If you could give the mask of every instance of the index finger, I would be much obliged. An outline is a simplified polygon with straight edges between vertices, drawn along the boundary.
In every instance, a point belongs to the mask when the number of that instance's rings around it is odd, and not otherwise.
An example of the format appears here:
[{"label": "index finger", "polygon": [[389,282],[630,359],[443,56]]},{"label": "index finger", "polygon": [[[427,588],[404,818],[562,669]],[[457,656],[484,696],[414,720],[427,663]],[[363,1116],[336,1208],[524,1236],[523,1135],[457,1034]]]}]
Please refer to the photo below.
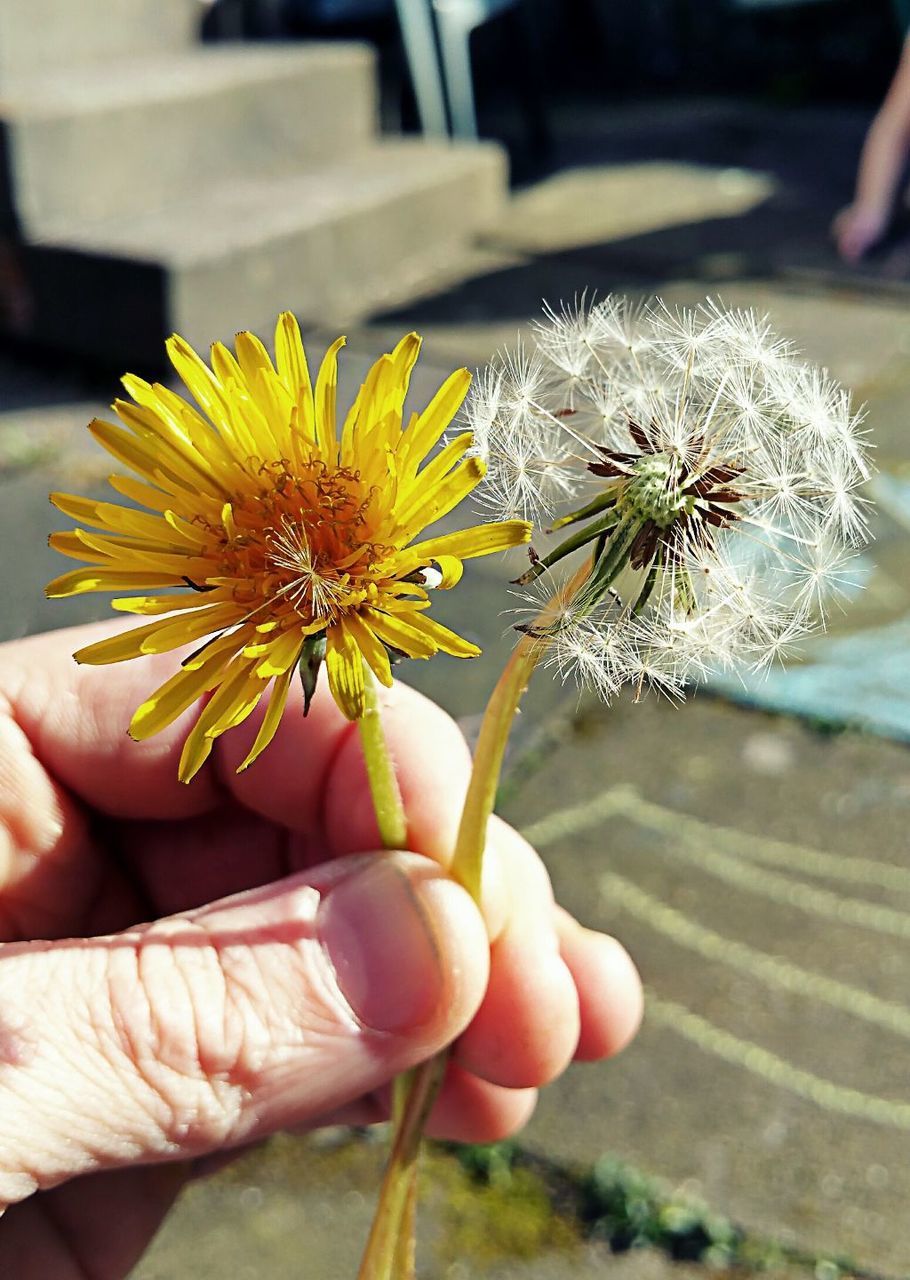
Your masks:
[{"label": "index finger", "polygon": [[[302,715],[302,692],[294,687],[273,744],[253,767],[241,775],[234,773],[253,741],[264,707],[219,739],[211,760],[189,786],[178,781],[177,766],[184,739],[198,715],[201,701],[152,739],[135,743],[126,732],[133,710],[178,667],[182,651],[99,668],[78,666],[71,656],[74,650],[125,627],[117,620],[32,637],[0,646],[0,687],[40,763],[56,780],[99,813],[127,819],[182,818],[215,809],[227,791],[259,815],[318,841],[325,855],[375,848],[380,844],[355,726],[342,717],[325,686],[319,689],[306,719]],[[398,683],[383,695],[383,724],[409,817],[409,847],[443,860],[453,839],[469,771],[469,754],[459,731],[447,715],[414,691]]]}]

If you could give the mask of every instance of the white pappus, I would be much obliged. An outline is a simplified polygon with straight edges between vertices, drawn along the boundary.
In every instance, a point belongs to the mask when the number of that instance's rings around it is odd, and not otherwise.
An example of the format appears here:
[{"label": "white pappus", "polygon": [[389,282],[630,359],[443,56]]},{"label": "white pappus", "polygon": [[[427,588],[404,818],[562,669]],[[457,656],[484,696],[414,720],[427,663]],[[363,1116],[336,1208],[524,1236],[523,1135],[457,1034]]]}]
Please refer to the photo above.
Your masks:
[{"label": "white pappus", "polygon": [[713,302],[676,312],[663,303],[633,304],[614,296],[589,304],[583,296],[574,306],[548,311],[536,326],[532,345],[499,357],[481,373],[465,410],[475,449],[488,463],[485,499],[496,517],[522,516],[570,532],[550,551],[539,538],[531,566],[519,581],[534,618],[559,594],[561,561],[577,550],[588,554],[590,567],[585,584],[547,620],[522,627],[546,646],[545,661],[609,697],[625,684],[676,694],[719,670],[765,667],[791,651],[802,636],[823,623],[830,600],[850,584],[850,560],[867,539],[867,501],[860,492],[871,471],[861,414],[853,411],[848,393],[823,370],[804,364],[793,346],[775,335],[766,319],[749,310],[728,310]]}]

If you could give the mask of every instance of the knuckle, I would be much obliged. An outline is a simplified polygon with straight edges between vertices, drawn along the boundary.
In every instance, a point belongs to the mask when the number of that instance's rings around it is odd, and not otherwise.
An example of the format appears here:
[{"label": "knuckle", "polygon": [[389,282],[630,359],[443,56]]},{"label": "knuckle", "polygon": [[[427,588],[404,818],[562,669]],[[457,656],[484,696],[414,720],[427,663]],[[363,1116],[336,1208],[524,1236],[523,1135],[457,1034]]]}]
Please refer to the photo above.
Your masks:
[{"label": "knuckle", "polygon": [[552,906],[554,897],[550,875],[543,861],[536,851],[520,833],[496,814],[491,817],[491,834],[507,875],[514,883],[522,887],[523,900],[535,899],[548,908]]},{"label": "knuckle", "polygon": [[256,1016],[254,1002],[246,999],[226,974],[219,951],[206,930],[190,921],[169,921],[152,925],[131,945],[111,951],[107,979],[107,1012],[118,1057],[126,1061],[168,1148],[201,1149],[229,1139],[237,1130],[265,1046],[262,1022]]}]

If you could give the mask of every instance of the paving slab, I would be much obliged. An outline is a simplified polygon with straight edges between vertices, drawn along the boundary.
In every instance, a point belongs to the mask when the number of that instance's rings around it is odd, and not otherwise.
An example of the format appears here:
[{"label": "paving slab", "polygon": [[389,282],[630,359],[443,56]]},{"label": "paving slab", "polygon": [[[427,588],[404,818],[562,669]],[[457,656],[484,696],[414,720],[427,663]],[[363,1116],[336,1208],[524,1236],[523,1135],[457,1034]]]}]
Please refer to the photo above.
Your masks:
[{"label": "paving slab", "polygon": [[710,688],[748,706],[798,716],[830,726],[848,726],[910,743],[910,618],[906,617],[894,622],[811,644],[804,662],[754,678],[748,675],[738,678],[722,675],[712,678]]},{"label": "paving slab", "polygon": [[[190,1273],[199,1280],[301,1280],[333,1280],[355,1276],[371,1221],[385,1151],[384,1144],[340,1135],[337,1143],[281,1137],[209,1180],[189,1186],[148,1252],[131,1274],[131,1280],[175,1280]],[[474,1183],[451,1157],[436,1154],[423,1161],[418,1258],[420,1276],[462,1280],[482,1274],[502,1280],[564,1280],[576,1274],[593,1275],[609,1264],[609,1251],[604,1246],[586,1247],[539,1193],[521,1188],[503,1193]],[[654,1268],[640,1272],[641,1280],[664,1280]]]},{"label": "paving slab", "polygon": [[546,1092],[524,1140],[554,1159],[591,1160],[607,1148],[637,1166],[697,1190],[714,1209],[760,1234],[825,1255],[846,1254],[864,1266],[897,1275],[910,1269],[910,1235],[904,1210],[910,1188],[907,1160],[910,1099],[906,1073],[910,968],[910,875],[906,839],[910,760],[904,748],[854,735],[824,738],[787,720],[758,717],[698,696],[681,709],[650,701],[590,712],[553,760],[509,800],[506,813],[543,847],[559,899],[590,925],[613,931],[630,947],[652,996],[651,1012],[636,1043],[612,1065],[576,1067]]},{"label": "paving slab", "polygon": [[777,187],[772,175],[740,168],[652,160],[610,165],[590,164],[565,169],[517,194],[486,238],[526,253],[556,252],[620,240],[630,235],[682,225],[712,217],[740,217],[769,199]]}]

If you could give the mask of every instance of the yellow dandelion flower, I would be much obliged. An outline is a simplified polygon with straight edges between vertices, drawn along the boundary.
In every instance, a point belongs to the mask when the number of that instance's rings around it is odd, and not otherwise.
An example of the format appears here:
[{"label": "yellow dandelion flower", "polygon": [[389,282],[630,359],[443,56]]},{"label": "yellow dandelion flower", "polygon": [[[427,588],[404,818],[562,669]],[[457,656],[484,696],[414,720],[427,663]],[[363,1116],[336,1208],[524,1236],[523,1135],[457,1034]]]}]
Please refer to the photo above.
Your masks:
[{"label": "yellow dandelion flower", "polygon": [[204,694],[211,695],[186,741],[179,776],[186,782],[200,769],[219,735],[247,718],[271,684],[271,699],[256,740],[241,768],[249,766],[275,735],[295,668],[314,667],[324,657],[331,693],[347,718],[364,714],[364,662],[384,685],[392,684],[389,649],[422,659],[441,651],[462,658],[477,656],[477,647],[427,616],[429,580],[442,589],[456,585],[465,559],[496,552],[529,540],[530,526],[520,519],[490,523],[414,541],[420,532],[453,510],[482,481],[486,465],[471,453],[471,432],[453,437],[428,461],[467,393],[471,374],[459,369],[444,382],[424,411],[403,422],[403,406],[421,338],[411,333],[372,367],[338,433],[336,425],[337,356],[344,338],[330,346],[312,386],[297,321],[287,312],[277,320],[274,364],[262,343],[249,332],[236,336],[236,355],[220,343],[212,347],[211,369],[178,335],[168,340],[168,355],[196,405],[166,387],[129,375],[122,381],[133,402],[118,399],[113,407],[122,425],[96,420],[89,427],[95,439],[136,476],[112,475],[108,483],[135,508],[55,492],[50,499],[61,512],[90,527],[50,535],[53,548],[87,564],[50,582],[45,593],[54,599],[94,591],[136,590],[149,593],[114,599],[112,607],[153,621],[78,651],[80,663],[109,664],[206,640],[134,714],[129,734],[140,741],[162,730]]}]

